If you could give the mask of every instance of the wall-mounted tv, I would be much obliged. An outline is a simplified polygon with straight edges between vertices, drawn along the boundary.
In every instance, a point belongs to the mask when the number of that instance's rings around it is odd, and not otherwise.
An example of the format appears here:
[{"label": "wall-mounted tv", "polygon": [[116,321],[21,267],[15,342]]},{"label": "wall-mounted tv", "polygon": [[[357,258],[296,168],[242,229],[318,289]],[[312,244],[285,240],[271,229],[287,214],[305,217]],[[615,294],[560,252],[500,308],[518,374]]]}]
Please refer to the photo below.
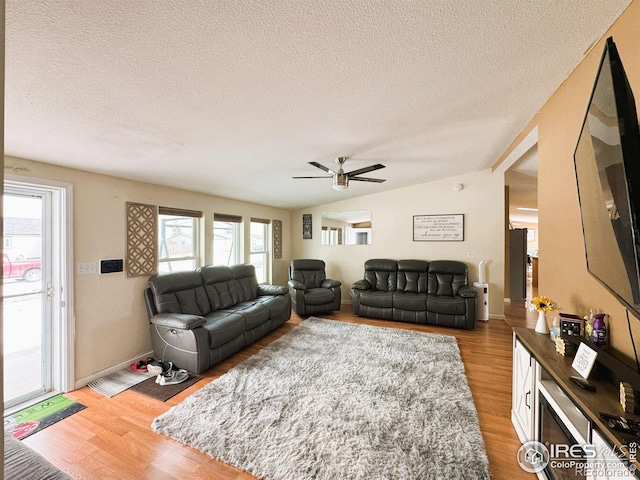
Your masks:
[{"label": "wall-mounted tv", "polygon": [[613,39],[608,37],[603,53],[574,157],[587,266],[588,271],[603,285],[636,317],[640,318],[640,201],[640,132],[634,97]]}]

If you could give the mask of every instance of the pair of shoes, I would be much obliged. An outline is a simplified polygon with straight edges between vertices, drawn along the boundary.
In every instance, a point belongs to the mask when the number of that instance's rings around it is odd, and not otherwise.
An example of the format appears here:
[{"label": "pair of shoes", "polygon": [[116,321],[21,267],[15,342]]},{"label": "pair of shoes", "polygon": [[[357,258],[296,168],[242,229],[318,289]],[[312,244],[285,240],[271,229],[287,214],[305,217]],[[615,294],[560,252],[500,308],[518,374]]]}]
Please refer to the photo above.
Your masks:
[{"label": "pair of shoes", "polygon": [[172,385],[181,383],[189,378],[189,374],[186,370],[182,369],[178,370],[170,370],[163,374],[158,375],[156,379],[156,383],[160,385]]},{"label": "pair of shoes", "polygon": [[148,373],[148,367],[150,363],[156,361],[151,357],[147,357],[146,359],[142,360],[141,360],[130,365],[129,369],[132,371],[140,373]]},{"label": "pair of shoes", "polygon": [[158,362],[156,363],[158,363],[158,367],[162,369],[157,375],[156,380],[155,382],[159,384],[162,377],[169,374],[174,371],[172,362],[166,363],[162,361]]},{"label": "pair of shoes", "polygon": [[167,372],[172,370],[176,370],[176,367],[170,362],[158,361],[153,361],[147,365],[147,370],[149,374],[155,375],[159,375]]}]

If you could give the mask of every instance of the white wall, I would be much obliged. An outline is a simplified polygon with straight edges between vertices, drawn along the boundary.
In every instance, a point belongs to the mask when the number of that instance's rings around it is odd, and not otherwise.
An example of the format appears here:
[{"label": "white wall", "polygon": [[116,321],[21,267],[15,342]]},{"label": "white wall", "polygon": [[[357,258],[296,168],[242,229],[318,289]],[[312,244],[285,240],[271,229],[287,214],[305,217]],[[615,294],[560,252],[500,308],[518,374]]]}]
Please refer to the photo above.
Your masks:
[{"label": "white wall", "polygon": [[[444,260],[458,260],[468,263],[471,281],[478,281],[478,262],[484,259],[485,281],[490,283],[490,315],[503,316],[504,264],[504,175],[486,171],[478,172],[423,184],[295,211],[292,216],[293,258],[321,258],[327,263],[327,276],[342,282],[343,301],[350,301],[352,283],[363,277],[363,264],[368,259],[374,258]],[[372,214],[372,245],[321,245],[321,213],[356,210],[370,210]],[[464,214],[464,242],[413,242],[413,215]],[[311,213],[313,222],[313,239],[302,240],[302,213]],[[464,189],[458,193],[453,190],[453,186],[458,183],[464,184]],[[467,256],[467,252],[474,252],[475,256],[471,258]]]},{"label": "white wall", "polygon": [[[212,262],[213,212],[243,216],[247,220],[252,217],[283,220],[283,259],[273,261],[273,284],[286,285],[291,254],[291,220],[289,211],[192,192],[76,170],[5,156],[5,172],[73,184],[74,262],[96,262],[102,259],[126,258],[126,244],[125,205],[127,201],[203,211],[205,215],[205,264]],[[142,293],[147,283],[147,277],[127,278],[124,272],[106,275],[74,275],[74,307],[76,334],[75,353],[76,382],[150,352],[151,344]]]}]

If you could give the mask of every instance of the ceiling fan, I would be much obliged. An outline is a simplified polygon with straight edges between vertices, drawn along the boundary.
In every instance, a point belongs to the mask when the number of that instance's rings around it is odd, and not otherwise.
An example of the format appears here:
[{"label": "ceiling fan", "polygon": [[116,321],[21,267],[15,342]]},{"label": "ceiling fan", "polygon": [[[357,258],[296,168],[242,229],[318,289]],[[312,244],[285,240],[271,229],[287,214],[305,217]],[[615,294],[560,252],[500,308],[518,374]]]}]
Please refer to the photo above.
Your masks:
[{"label": "ceiling fan", "polygon": [[330,177],[324,176],[303,176],[291,177],[297,179],[322,178],[333,178],[332,188],[338,190],[347,190],[350,180],[355,181],[360,181],[380,183],[384,182],[384,179],[380,179],[358,176],[366,173],[380,169],[385,168],[383,164],[378,164],[345,173],[343,167],[343,166],[348,157],[340,157],[334,160],[338,165],[337,171],[332,170],[316,162],[307,162],[310,164],[325,171],[330,174]]}]

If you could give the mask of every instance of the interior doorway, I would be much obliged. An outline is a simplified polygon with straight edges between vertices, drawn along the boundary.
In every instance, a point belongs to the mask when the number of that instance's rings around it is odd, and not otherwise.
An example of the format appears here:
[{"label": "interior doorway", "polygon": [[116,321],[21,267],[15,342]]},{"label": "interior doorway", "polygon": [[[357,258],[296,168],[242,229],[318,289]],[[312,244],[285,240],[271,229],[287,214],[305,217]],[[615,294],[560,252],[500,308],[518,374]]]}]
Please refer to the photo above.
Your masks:
[{"label": "interior doorway", "polygon": [[2,291],[4,350],[4,409],[6,413],[56,393],[71,390],[74,382],[73,361],[73,323],[67,307],[70,303],[69,288],[70,201],[71,189],[69,185],[54,184],[31,180],[6,178],[4,185],[3,206],[3,287]]},{"label": "interior doorway", "polygon": [[[510,292],[510,285],[520,285],[524,282],[525,298],[530,299],[537,294],[539,263],[539,240],[540,234],[538,214],[538,133],[537,127],[530,132],[505,160],[497,170],[504,172],[505,191],[505,301],[524,298],[519,292]],[[520,237],[512,233],[522,233],[524,237],[522,248],[517,248],[519,254],[514,256],[510,254],[514,249],[510,242],[513,237]]]}]

